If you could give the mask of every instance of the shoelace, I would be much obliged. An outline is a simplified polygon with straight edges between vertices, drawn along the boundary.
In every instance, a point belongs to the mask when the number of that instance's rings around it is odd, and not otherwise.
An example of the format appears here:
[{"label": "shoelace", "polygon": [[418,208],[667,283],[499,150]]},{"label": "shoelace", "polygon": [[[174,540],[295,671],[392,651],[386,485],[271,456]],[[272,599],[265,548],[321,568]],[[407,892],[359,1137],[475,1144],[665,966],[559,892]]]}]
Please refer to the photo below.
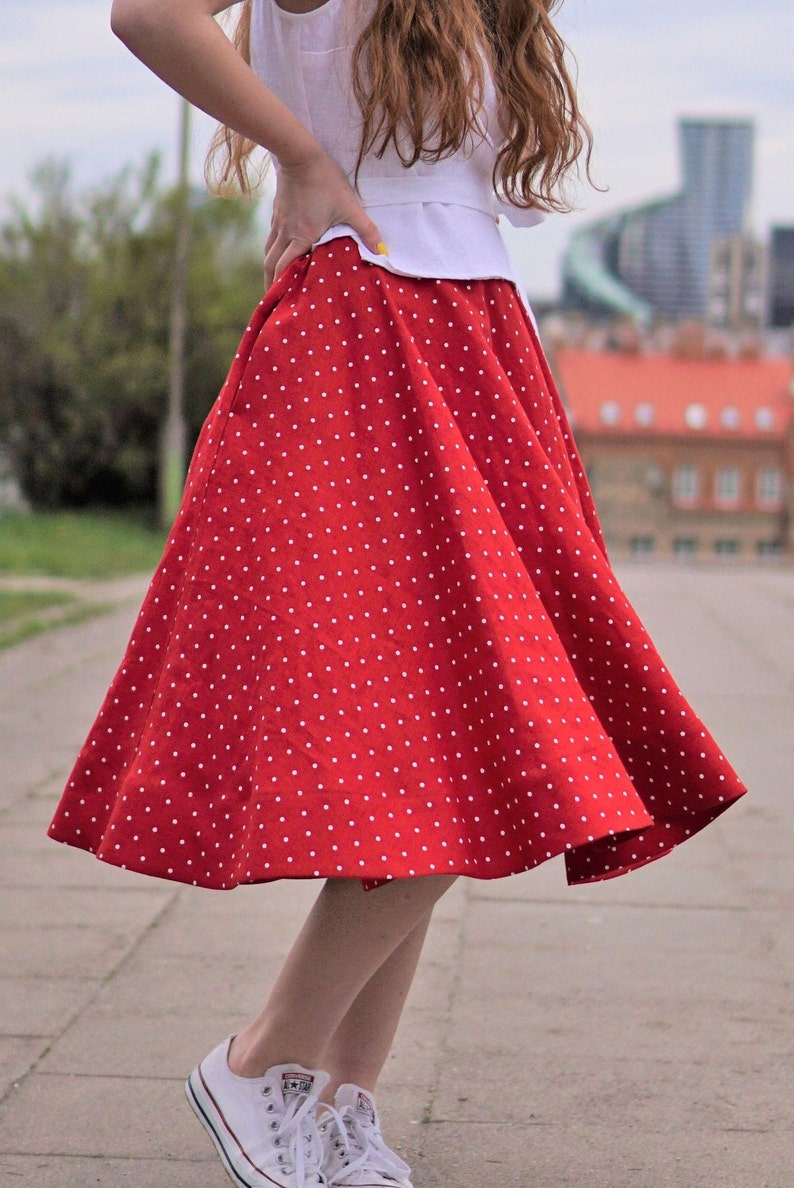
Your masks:
[{"label": "shoelace", "polygon": [[346,1148],[346,1154],[351,1156],[327,1181],[330,1188],[360,1169],[376,1170],[384,1175],[392,1176],[398,1182],[410,1174],[410,1167],[387,1146],[378,1127],[371,1122],[364,1122],[347,1106],[339,1111],[329,1105],[323,1105],[328,1114],[322,1118],[320,1129],[324,1131],[330,1126],[334,1127]]},{"label": "shoelace", "polygon": [[[297,1188],[309,1188],[311,1184],[321,1185],[325,1183],[321,1171],[321,1141],[314,1115],[316,1097],[301,1093],[290,1093],[285,1101],[285,1112],[276,1126],[270,1125],[276,1136],[274,1146],[280,1149],[275,1159],[281,1169],[295,1173]],[[307,1179],[307,1173],[313,1178]],[[269,1096],[267,1090],[262,1091]]]}]

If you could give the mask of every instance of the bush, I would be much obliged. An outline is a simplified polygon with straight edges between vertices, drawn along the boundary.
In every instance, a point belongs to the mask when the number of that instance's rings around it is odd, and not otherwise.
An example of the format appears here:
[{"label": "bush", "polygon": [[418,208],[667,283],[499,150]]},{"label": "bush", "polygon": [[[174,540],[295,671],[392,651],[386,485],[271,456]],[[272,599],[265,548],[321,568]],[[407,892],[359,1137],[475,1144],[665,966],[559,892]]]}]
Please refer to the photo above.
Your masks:
[{"label": "bush", "polygon": [[[158,158],[150,157],[140,169],[130,167],[98,189],[78,197],[73,194],[66,165],[49,162],[35,172],[33,210],[16,201],[0,233],[0,440],[7,448],[26,495],[37,507],[50,508],[152,502],[155,498],[158,438],[168,391],[168,339],[175,232],[175,192],[162,186]],[[186,415],[193,440],[217,393],[251,309],[262,293],[261,239],[254,205],[242,199],[212,199],[203,193],[194,195],[191,204],[191,264],[189,269]]]}]

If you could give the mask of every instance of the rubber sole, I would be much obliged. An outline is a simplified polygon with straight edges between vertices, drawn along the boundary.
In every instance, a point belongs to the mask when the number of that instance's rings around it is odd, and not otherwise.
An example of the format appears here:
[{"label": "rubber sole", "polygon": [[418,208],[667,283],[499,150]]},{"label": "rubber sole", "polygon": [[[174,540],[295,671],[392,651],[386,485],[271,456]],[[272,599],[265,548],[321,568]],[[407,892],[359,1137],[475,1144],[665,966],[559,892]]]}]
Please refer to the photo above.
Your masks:
[{"label": "rubber sole", "polygon": [[254,1181],[246,1177],[234,1164],[231,1152],[225,1148],[224,1137],[231,1147],[234,1140],[230,1133],[223,1123],[214,1105],[203,1089],[199,1069],[195,1068],[185,1083],[185,1092],[188,1103],[199,1121],[207,1132],[215,1147],[225,1171],[237,1188],[263,1188],[263,1184],[268,1183],[278,1188],[277,1184],[268,1177],[267,1181],[262,1180]]}]

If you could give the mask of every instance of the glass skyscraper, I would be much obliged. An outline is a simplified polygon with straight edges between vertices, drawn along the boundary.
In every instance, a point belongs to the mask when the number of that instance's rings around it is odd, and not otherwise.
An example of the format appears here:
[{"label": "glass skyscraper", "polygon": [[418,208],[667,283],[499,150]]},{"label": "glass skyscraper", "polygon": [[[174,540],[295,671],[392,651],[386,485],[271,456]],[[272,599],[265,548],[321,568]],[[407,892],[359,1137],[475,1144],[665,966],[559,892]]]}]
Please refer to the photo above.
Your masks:
[{"label": "glass skyscraper", "polygon": [[633,312],[639,321],[647,321],[659,313],[677,321],[689,318],[706,319],[712,246],[714,241],[746,232],[752,193],[754,125],[749,119],[682,118],[679,122],[679,144],[682,178],[682,189],[675,195],[611,215],[576,232],[563,264],[564,300],[567,305],[600,315]]},{"label": "glass skyscraper", "polygon": [[776,226],[772,230],[769,258],[768,318],[769,325],[776,329],[788,329],[794,326],[794,226]]}]

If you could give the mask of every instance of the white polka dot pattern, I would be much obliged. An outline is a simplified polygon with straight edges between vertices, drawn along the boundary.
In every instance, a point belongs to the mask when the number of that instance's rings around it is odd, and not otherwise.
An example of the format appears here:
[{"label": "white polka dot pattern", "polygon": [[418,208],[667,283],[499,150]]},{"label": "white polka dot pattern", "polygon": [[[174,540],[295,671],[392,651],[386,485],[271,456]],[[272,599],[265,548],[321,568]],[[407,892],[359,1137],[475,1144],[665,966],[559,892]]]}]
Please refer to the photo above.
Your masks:
[{"label": "white polka dot pattern", "polygon": [[744,789],[675,685],[609,567],[586,481],[548,370],[515,290],[505,281],[416,280],[364,263],[351,241],[342,238],[297,261],[260,304],[199,441],[179,516],[108,697],[76,764],[50,835],[94,852],[108,862],[167,878],[218,888],[282,877],[360,876],[368,885],[389,877],[456,872],[486,878],[522,871],[564,852],[571,882],[611,877],[657,857],[708,823]]}]

